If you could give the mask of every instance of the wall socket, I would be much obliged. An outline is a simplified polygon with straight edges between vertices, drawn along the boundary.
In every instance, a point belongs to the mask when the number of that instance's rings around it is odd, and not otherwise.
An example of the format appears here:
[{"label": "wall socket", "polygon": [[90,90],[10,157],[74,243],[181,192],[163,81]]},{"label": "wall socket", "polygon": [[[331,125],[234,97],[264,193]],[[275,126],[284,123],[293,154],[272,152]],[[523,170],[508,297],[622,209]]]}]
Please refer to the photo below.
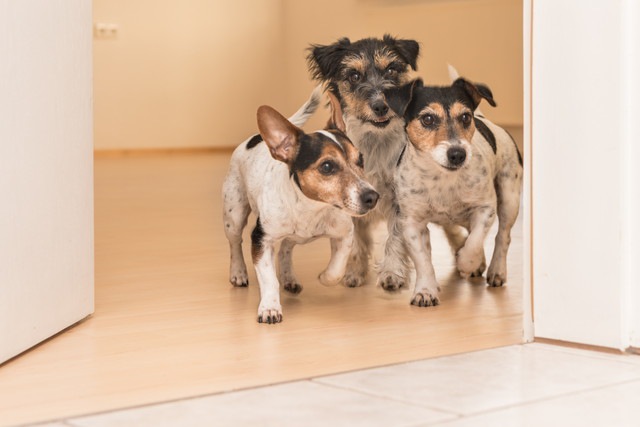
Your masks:
[{"label": "wall socket", "polygon": [[119,32],[119,25],[114,23],[106,23],[100,22],[94,24],[94,39],[117,39]]}]

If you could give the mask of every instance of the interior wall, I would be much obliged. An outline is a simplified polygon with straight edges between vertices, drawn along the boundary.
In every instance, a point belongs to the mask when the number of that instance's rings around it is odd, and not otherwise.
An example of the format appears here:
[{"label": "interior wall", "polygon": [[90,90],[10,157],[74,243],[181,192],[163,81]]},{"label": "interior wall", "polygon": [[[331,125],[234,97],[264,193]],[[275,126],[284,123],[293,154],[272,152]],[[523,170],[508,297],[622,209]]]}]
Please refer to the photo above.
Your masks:
[{"label": "interior wall", "polygon": [[93,310],[93,186],[91,30],[91,0],[0,0],[0,193],[2,200],[0,221],[0,364],[89,315]]},{"label": "interior wall", "polygon": [[[483,104],[483,112],[498,124],[518,128],[522,126],[523,103],[522,68],[522,0],[402,0],[398,1],[378,0],[330,0],[322,2],[302,2],[294,0],[285,0],[287,53],[289,68],[288,88],[295,99],[290,99],[288,110],[293,111],[313,86],[306,71],[305,50],[310,44],[329,44],[344,36],[356,40],[363,37],[380,37],[386,33],[403,38],[411,38],[420,42],[421,54],[418,63],[418,74],[428,84],[449,84],[447,67],[448,63],[454,65],[460,74],[474,81],[488,83],[494,94],[499,107],[494,109],[487,104]],[[321,126],[324,122],[317,117],[308,123]],[[325,25],[310,25],[310,21],[328,23]]]},{"label": "interior wall", "polygon": [[94,22],[118,24],[118,34],[115,38],[94,40],[95,90],[95,145],[97,150],[190,147],[216,147],[237,145],[255,129],[255,111],[262,102],[279,97],[282,83],[283,45],[282,0],[213,1],[209,0],[94,0]]},{"label": "interior wall", "polygon": [[[499,106],[496,110],[486,106],[483,111],[497,123],[510,126],[522,126],[522,0],[328,0],[321,2],[290,0],[186,0],[182,2],[167,0],[94,0],[94,22],[118,23],[120,32],[116,39],[95,41],[95,128],[97,149],[192,147],[233,147],[256,130],[255,111],[260,104],[270,104],[287,117],[306,100],[315,84],[310,80],[305,57],[310,44],[328,44],[344,36],[355,39],[387,33],[404,38],[413,38],[421,42],[422,52],[419,62],[419,74],[429,83],[445,85],[448,81],[446,63],[453,63],[462,75],[487,84],[492,88]],[[311,117],[307,129],[323,127],[328,116],[326,110]]]}]

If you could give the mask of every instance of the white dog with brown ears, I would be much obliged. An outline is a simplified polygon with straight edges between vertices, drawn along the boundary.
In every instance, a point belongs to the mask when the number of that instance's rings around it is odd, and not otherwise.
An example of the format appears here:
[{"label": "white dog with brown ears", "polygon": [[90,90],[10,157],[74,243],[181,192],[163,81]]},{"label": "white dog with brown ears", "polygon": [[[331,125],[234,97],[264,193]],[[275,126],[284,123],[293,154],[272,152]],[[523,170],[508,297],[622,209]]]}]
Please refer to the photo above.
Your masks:
[{"label": "white dog with brown ears", "polygon": [[[243,230],[251,211],[257,216],[257,223],[251,235],[253,260],[260,289],[261,299],[258,311],[258,322],[271,324],[283,321],[279,290],[280,283],[289,292],[296,294],[302,290],[293,273],[291,262],[293,246],[325,236],[330,238],[332,253],[328,266],[318,277],[322,284],[330,285],[338,283],[344,275],[349,254],[353,244],[353,217],[364,215],[375,207],[379,196],[372,186],[364,180],[362,157],[344,133],[345,128],[339,103],[331,94],[333,117],[331,121],[337,128],[308,133],[299,128],[316,109],[322,90],[318,87],[304,106],[288,120],[270,106],[261,106],[256,113],[260,133],[241,144],[233,153],[229,171],[223,185],[223,211],[224,229],[230,245],[230,281],[233,286],[248,287],[248,275],[241,247]],[[280,248],[278,259],[280,272],[276,273],[276,247],[279,242]]]},{"label": "white dog with brown ears", "polygon": [[[425,86],[418,80],[386,93],[389,104],[397,113],[405,118],[409,142],[399,160],[394,176],[399,211],[396,218],[407,248],[416,270],[416,284],[411,304],[423,307],[439,304],[438,292],[439,288],[432,263],[428,224],[433,223],[443,226],[456,255],[456,266],[463,277],[481,277],[486,267],[483,243],[497,213],[499,224],[493,256],[487,272],[487,283],[491,286],[502,286],[507,279],[506,257],[510,241],[510,232],[518,215],[523,172],[522,158],[514,141],[507,132],[484,117],[477,108],[482,99],[495,107],[492,91],[485,85],[474,83],[458,77],[450,86]],[[458,73],[450,69],[454,77]]]}]

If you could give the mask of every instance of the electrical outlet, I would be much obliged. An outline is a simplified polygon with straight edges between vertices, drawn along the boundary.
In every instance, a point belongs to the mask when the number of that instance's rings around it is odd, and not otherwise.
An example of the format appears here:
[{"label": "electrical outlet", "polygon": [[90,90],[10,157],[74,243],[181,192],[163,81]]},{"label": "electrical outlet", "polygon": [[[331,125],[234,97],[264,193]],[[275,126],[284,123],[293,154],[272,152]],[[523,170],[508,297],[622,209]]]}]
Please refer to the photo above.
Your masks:
[{"label": "electrical outlet", "polygon": [[104,23],[100,22],[94,24],[94,39],[118,39],[119,28],[118,24],[112,23]]}]

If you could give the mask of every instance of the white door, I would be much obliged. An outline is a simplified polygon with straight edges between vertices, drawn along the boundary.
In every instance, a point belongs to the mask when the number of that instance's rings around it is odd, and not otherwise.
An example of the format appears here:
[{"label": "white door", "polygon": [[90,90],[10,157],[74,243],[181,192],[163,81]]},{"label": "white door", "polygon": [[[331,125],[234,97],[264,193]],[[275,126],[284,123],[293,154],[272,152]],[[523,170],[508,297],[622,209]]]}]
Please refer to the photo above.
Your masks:
[{"label": "white door", "polygon": [[640,175],[637,163],[639,158],[640,77],[640,7],[637,0],[528,0],[524,2],[525,23],[531,19],[531,45],[530,68],[525,69],[525,88],[530,88],[527,123],[530,134],[532,241],[533,303],[534,335],[538,337],[623,349],[640,344],[640,281],[636,266],[640,261]]},{"label": "white door", "polygon": [[0,364],[89,315],[93,310],[93,158],[92,135],[92,19],[91,0],[0,0],[0,342]]}]

